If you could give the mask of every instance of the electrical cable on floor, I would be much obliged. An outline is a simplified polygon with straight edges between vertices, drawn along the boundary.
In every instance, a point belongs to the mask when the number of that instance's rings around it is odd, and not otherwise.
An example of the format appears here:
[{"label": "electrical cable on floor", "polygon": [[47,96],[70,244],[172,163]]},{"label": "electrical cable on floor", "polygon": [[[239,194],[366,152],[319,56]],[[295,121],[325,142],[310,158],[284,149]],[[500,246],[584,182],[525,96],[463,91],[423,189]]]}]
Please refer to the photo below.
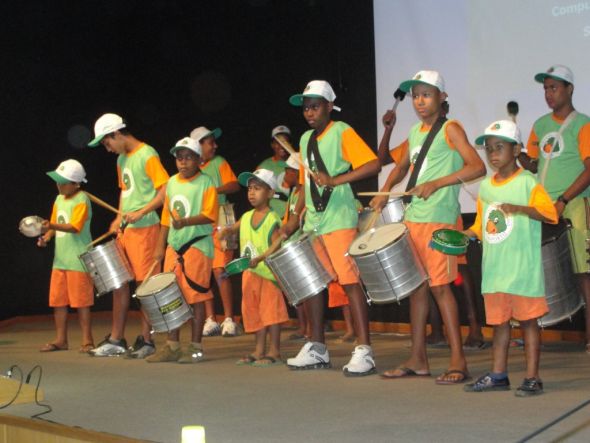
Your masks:
[{"label": "electrical cable on floor", "polygon": [[14,396],[10,401],[3,405],[0,405],[0,409],[3,409],[11,405],[17,398],[21,391],[23,384],[24,375],[22,370],[21,369],[18,365],[13,365],[8,370],[6,378],[7,378],[11,379],[13,371],[18,370],[18,371],[20,375],[20,381],[19,386]]},{"label": "electrical cable on floor", "polygon": [[590,404],[590,400],[587,400],[559,417],[530,434],[519,440],[515,443],[523,443],[528,441],[564,419],[581,409]]},{"label": "electrical cable on floor", "polygon": [[[38,393],[41,382],[43,372],[41,365],[36,365],[27,375],[26,379],[26,383],[28,384],[35,370],[38,369],[39,371],[39,375],[35,389],[35,402],[38,406],[46,408],[46,410],[37,414],[31,416],[32,419],[37,418],[48,413],[52,412],[52,409],[50,405],[39,402],[38,397]],[[49,419],[45,421],[50,421]]]}]

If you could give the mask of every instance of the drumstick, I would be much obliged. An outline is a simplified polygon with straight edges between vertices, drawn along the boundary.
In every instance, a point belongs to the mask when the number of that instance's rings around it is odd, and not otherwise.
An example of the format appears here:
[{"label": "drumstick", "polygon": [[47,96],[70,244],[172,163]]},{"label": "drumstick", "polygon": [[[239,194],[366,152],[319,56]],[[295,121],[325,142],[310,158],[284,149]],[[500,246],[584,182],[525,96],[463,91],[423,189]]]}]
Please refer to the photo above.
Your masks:
[{"label": "drumstick", "polygon": [[88,248],[108,237],[108,236],[116,234],[117,233],[113,231],[109,231],[104,234],[100,236],[87,245],[85,246]]},{"label": "drumstick", "polygon": [[372,229],[377,220],[380,215],[380,213],[376,211],[372,211],[374,212],[371,214],[369,219],[364,229],[363,228],[363,232],[370,231],[368,230]]},{"label": "drumstick", "polygon": [[101,199],[86,191],[84,191],[90,200],[98,205],[103,207],[117,214],[122,216],[123,214],[122,212],[117,209]]},{"label": "drumstick", "polygon": [[399,102],[403,101],[406,95],[406,92],[402,91],[399,87],[394,93],[393,95],[395,99],[394,106],[393,104],[392,111],[395,112],[399,103]]},{"label": "drumstick", "polygon": [[146,275],[143,280],[144,282],[148,280],[151,276],[156,266],[159,262],[158,260],[155,260],[150,267]]},{"label": "drumstick", "polygon": [[358,192],[357,195],[360,196],[386,196],[399,197],[403,196],[412,195],[408,192]]},{"label": "drumstick", "polygon": [[518,103],[514,101],[511,101],[507,103],[507,111],[513,122],[516,123],[516,117],[519,111],[519,107]]},{"label": "drumstick", "polygon": [[296,161],[309,173],[311,177],[316,178],[316,174],[302,161],[298,153],[297,154],[287,141],[282,139],[275,134],[274,138],[289,154],[293,156]]}]

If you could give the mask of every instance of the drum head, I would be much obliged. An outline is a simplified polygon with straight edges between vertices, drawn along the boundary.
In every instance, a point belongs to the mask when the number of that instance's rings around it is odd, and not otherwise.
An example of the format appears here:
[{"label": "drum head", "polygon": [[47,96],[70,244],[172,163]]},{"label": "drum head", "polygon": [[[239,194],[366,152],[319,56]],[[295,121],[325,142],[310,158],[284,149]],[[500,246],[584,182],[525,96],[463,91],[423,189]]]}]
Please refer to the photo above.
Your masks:
[{"label": "drum head", "polygon": [[36,237],[41,235],[41,226],[43,219],[38,216],[27,216],[22,219],[19,224],[19,229],[22,234],[28,237]]},{"label": "drum head", "polygon": [[371,229],[356,238],[349,249],[349,253],[352,255],[362,255],[376,251],[391,243],[396,241],[406,233],[407,229],[403,223],[393,223],[390,224]]},{"label": "drum head", "polygon": [[151,295],[156,293],[167,287],[174,282],[175,282],[176,278],[175,274],[171,272],[156,274],[145,281],[137,288],[136,293],[138,297]]},{"label": "drum head", "polygon": [[250,258],[248,257],[241,257],[231,261],[225,265],[225,271],[230,275],[235,275],[241,273],[249,268]]},{"label": "drum head", "polygon": [[449,229],[440,229],[433,232],[432,236],[431,247],[434,249],[446,254],[453,255],[461,255],[466,252],[469,242],[469,238],[460,231]]}]

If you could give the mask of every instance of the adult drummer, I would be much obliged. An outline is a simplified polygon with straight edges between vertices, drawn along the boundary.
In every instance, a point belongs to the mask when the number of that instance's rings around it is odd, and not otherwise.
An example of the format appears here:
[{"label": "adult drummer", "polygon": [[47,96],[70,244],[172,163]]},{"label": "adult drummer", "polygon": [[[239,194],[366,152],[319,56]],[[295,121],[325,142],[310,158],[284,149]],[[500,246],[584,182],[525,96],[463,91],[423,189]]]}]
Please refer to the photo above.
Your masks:
[{"label": "adult drummer", "polygon": [[280,136],[290,142],[291,132],[287,126],[283,125],[279,125],[272,129],[270,145],[274,155],[264,160],[258,165],[256,169],[266,169],[272,171],[277,181],[277,186],[275,194],[270,202],[271,209],[277,213],[281,218],[285,213],[289,196],[289,187],[285,186],[284,179],[286,168],[286,162],[289,156],[288,152],[285,150],[275,138],[275,136]]},{"label": "adult drummer", "polygon": [[[299,213],[306,207],[304,231],[321,235],[336,273],[338,281],[343,287],[349,299],[358,342],[350,360],[343,368],[344,375],[349,376],[369,375],[375,372],[373,353],[370,343],[367,306],[367,301],[361,287],[355,266],[347,252],[357,233],[358,215],[350,183],[375,175],[381,170],[377,157],[355,131],[346,123],[332,120],[330,114],[333,109],[340,110],[333,104],[336,96],[328,81],[315,80],[308,83],[303,93],[294,95],[289,100],[292,105],[302,107],[304,118],[312,129],[304,133],[300,140],[301,159],[314,173],[313,179],[304,168],[300,168],[300,180],[306,197],[298,200],[296,207],[284,229],[289,234],[297,229]],[[312,327],[311,341],[307,342],[296,356],[287,360],[290,369],[309,369],[330,367],[330,357],[325,343],[323,323],[324,295],[320,293],[304,302],[308,304]]]},{"label": "adult drummer", "polygon": [[[156,247],[159,233],[159,218],[155,210],[163,205],[168,176],[155,149],[134,137],[129,131],[126,123],[118,114],[106,113],[95,122],[95,137],[89,144],[90,148],[102,144],[108,152],[118,154],[117,163],[118,182],[121,189],[119,209],[124,215],[116,217],[111,226],[111,232],[120,231],[122,223],[127,224],[119,238],[132,268],[137,284],[141,283],[149,272],[154,262],[153,254]],[[99,357],[125,354],[127,349],[124,333],[130,298],[129,285],[126,283],[120,288],[113,291],[113,319],[111,333],[89,354]],[[150,325],[142,315],[142,333],[130,349],[129,356],[133,358],[143,358],[155,352],[155,347],[151,339]]]},{"label": "adult drummer", "polygon": [[[227,203],[227,195],[236,193],[240,188],[237,178],[226,159],[216,154],[218,147],[216,140],[221,136],[222,132],[219,128],[212,130],[202,126],[196,128],[191,132],[190,137],[198,142],[202,153],[200,170],[212,178],[218,195],[218,202],[220,206]],[[214,234],[214,245],[213,272],[221,298],[224,312],[224,321],[219,325],[215,319],[214,302],[210,300],[205,301],[206,319],[203,331],[203,336],[221,335],[228,337],[237,335],[237,326],[233,319],[233,293],[230,279],[224,277],[224,266],[233,259],[233,249],[224,249],[218,237]],[[223,223],[219,219],[217,223]]]},{"label": "adult drummer", "polygon": [[580,288],[584,295],[586,308],[586,352],[590,354],[590,270],[587,234],[590,227],[590,143],[590,117],[575,111],[572,101],[574,86],[573,72],[568,67],[561,65],[553,65],[547,71],[535,75],[535,81],[543,84],[546,102],[552,112],[541,117],[534,124],[527,143],[527,153],[521,153],[519,159],[525,168],[538,174],[539,179],[554,202],[559,216],[571,220],[572,228],[569,235],[573,266]]}]

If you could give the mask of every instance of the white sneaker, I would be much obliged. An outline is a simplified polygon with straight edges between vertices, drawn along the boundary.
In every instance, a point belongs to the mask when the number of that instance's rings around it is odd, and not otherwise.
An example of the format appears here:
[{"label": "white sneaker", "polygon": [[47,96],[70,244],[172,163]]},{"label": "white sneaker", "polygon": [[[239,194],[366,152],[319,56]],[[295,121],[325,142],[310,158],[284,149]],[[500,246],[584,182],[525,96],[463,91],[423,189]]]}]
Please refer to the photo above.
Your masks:
[{"label": "white sneaker", "polygon": [[327,348],[324,344],[315,342],[307,342],[300,350],[296,357],[287,359],[287,366],[291,369],[316,369],[329,368],[331,367],[329,355]]},{"label": "white sneaker", "polygon": [[235,322],[229,317],[228,317],[221,323],[220,327],[221,331],[221,335],[224,337],[233,337],[237,335],[237,326]]},{"label": "white sneaker", "polygon": [[205,322],[203,329],[203,336],[215,336],[220,335],[221,331],[220,325],[211,317],[208,317]]},{"label": "white sneaker", "polygon": [[350,360],[342,369],[345,376],[364,376],[373,374],[376,372],[375,363],[373,357],[372,347],[368,345],[360,345],[355,347]]},{"label": "white sneaker", "polygon": [[103,341],[95,348],[89,351],[88,353],[93,356],[98,357],[120,356],[127,353],[127,344],[124,338],[118,340],[114,340],[110,339],[110,335],[107,335]]}]

